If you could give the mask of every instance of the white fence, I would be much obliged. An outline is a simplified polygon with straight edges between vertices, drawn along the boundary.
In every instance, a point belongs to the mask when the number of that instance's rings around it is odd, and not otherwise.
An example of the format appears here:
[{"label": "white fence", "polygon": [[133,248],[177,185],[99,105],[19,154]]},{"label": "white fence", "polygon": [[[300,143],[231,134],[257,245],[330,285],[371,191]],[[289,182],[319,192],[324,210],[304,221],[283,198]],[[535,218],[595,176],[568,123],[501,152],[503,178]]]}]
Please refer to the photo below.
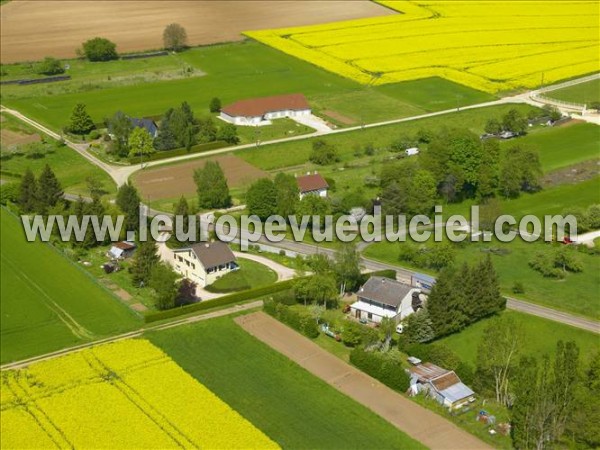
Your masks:
[{"label": "white fence", "polygon": [[566,109],[573,110],[581,113],[582,115],[586,113],[588,105],[580,103],[569,102],[551,98],[543,94],[568,87],[598,79],[600,79],[600,72],[592,75],[574,80],[572,80],[557,84],[541,88],[539,90],[532,92],[530,97],[534,100],[546,104],[548,104]]}]

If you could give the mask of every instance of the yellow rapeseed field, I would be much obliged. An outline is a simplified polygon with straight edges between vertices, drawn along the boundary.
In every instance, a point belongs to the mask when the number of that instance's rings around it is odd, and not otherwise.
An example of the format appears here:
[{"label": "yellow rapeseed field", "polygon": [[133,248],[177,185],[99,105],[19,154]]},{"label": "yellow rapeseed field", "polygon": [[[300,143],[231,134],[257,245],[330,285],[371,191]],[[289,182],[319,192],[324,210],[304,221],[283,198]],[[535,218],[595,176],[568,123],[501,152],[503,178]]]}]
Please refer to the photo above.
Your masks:
[{"label": "yellow rapeseed field", "polygon": [[399,11],[398,15],[284,29],[251,31],[245,34],[259,41],[333,72],[366,84],[381,84],[437,76],[491,93],[521,88],[531,88],[600,70],[600,22],[598,1],[424,1],[381,1],[381,4]]},{"label": "yellow rapeseed field", "polygon": [[2,448],[10,449],[23,448],[146,448],[261,449],[278,449],[278,445],[184,371],[159,349],[146,340],[128,340],[93,348],[37,364],[23,370],[2,372],[1,399],[0,443]]}]

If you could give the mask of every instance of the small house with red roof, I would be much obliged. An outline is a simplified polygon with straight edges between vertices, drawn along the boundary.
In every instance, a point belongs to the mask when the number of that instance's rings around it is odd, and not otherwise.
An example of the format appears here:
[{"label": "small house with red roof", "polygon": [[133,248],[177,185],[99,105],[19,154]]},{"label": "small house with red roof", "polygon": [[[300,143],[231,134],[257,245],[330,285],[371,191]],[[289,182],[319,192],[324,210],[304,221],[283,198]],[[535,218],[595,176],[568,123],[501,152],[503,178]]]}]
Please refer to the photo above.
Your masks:
[{"label": "small house with red roof", "polygon": [[241,100],[223,107],[220,112],[220,119],[235,125],[246,126],[258,126],[271,124],[271,120],[286,117],[290,118],[302,116],[307,116],[311,114],[311,108],[303,94],[296,93],[283,95]]},{"label": "small house with red roof", "polygon": [[300,176],[296,178],[298,186],[300,198],[301,199],[306,195],[317,195],[321,197],[327,197],[329,186],[327,182],[321,175],[316,172],[312,174],[308,173],[306,175]]}]

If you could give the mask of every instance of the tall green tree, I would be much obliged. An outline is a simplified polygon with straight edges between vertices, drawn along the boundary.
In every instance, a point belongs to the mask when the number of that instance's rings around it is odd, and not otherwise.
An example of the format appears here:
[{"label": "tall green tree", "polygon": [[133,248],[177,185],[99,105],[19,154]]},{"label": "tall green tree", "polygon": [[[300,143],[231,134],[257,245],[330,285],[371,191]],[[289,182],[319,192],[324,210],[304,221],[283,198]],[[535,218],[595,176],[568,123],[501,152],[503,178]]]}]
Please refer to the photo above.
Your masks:
[{"label": "tall green tree", "polygon": [[429,314],[436,337],[444,336],[460,330],[469,322],[463,310],[464,300],[464,293],[456,275],[456,271],[448,267],[440,273],[435,284],[432,289],[427,304]]},{"label": "tall green tree", "polygon": [[149,280],[149,285],[155,292],[155,300],[157,309],[162,310],[173,308],[179,291],[178,286],[176,282],[177,278],[177,274],[173,271],[171,267],[164,263],[157,263],[151,270]]},{"label": "tall green tree", "polygon": [[516,109],[512,109],[502,118],[502,126],[504,130],[512,132],[516,134],[525,134],[528,125],[527,118]]},{"label": "tall green tree", "polygon": [[133,231],[138,230],[140,218],[140,197],[135,187],[127,183],[119,187],[116,198],[116,204],[125,216],[123,224],[126,231]]},{"label": "tall green tree", "polygon": [[520,326],[511,317],[506,316],[493,319],[485,328],[477,350],[477,377],[479,381],[481,390],[489,390],[494,392],[497,403],[510,407],[512,400],[512,390],[511,381],[515,371],[519,355],[523,342],[523,332]]},{"label": "tall green tree", "polygon": [[190,207],[185,197],[181,196],[174,209],[173,226],[173,232],[168,243],[171,247],[178,248],[189,245],[189,242],[180,242],[177,238],[177,232],[185,233],[189,230],[190,224],[189,215],[190,217]]},{"label": "tall green tree", "polygon": [[217,130],[216,140],[223,141],[231,145],[239,144],[240,139],[237,133],[237,128],[234,124],[226,123],[219,127],[218,132]]},{"label": "tall green tree", "polygon": [[427,308],[422,308],[410,315],[409,315],[404,325],[403,332],[409,342],[414,343],[424,343],[433,340],[435,336],[432,323]]},{"label": "tall green tree", "polygon": [[68,127],[68,131],[74,134],[83,135],[87,134],[95,128],[94,122],[91,117],[87,112],[86,105],[82,103],[77,103],[74,108],[71,115],[70,120]]},{"label": "tall green tree", "polygon": [[395,320],[389,317],[384,317],[381,321],[379,325],[380,332],[382,333],[384,342],[382,350],[384,351],[388,351],[394,334],[396,330],[396,324]]},{"label": "tall green tree", "polygon": [[280,172],[274,177],[274,184],[277,192],[276,201],[277,205],[276,212],[287,220],[291,216],[295,214],[297,205],[299,201],[299,191],[297,182],[294,176]]},{"label": "tall green tree", "polygon": [[207,161],[204,167],[197,169],[194,173],[194,179],[197,187],[198,203],[199,208],[203,209],[220,208],[226,208],[231,206],[231,198],[225,176],[218,162],[211,161]]},{"label": "tall green tree", "polygon": [[212,98],[209,104],[209,109],[211,113],[216,113],[220,111],[222,106],[221,101],[219,98],[215,97],[213,98]]},{"label": "tall green tree", "polygon": [[359,287],[361,280],[361,257],[354,243],[345,243],[340,245],[335,254],[334,270],[338,284],[341,286],[341,290],[345,292],[353,291]]},{"label": "tall green tree", "polygon": [[246,195],[246,204],[250,215],[255,215],[264,220],[276,213],[277,207],[277,190],[273,182],[268,178],[261,178],[253,183],[249,188]]},{"label": "tall green tree", "polygon": [[154,152],[153,143],[153,139],[149,132],[145,128],[137,127],[130,133],[128,141],[129,155],[130,157],[141,156],[145,156],[149,155]]},{"label": "tall green tree", "polygon": [[577,447],[586,448],[600,448],[600,427],[597,426],[600,421],[600,403],[598,400],[600,397],[600,351],[597,351],[593,356],[583,375],[582,380],[576,388],[574,394],[574,404],[570,415],[567,420],[566,427],[565,436],[570,436]]},{"label": "tall green tree", "polygon": [[128,145],[129,141],[129,137],[133,129],[133,125],[130,119],[122,111],[117,111],[111,118],[107,120],[107,124],[108,130],[111,135],[110,151],[121,157],[126,157],[129,153],[129,149]]},{"label": "tall green tree", "polygon": [[116,59],[119,57],[116,48],[116,44],[105,38],[95,37],[83,43],[81,51],[89,61],[106,61]]},{"label": "tall green tree", "polygon": [[506,197],[517,197],[522,191],[527,192],[537,191],[540,187],[540,180],[543,173],[539,159],[539,155],[536,151],[518,146],[513,146],[506,151],[500,165],[499,178],[499,188],[502,194]]},{"label": "tall green tree", "polygon": [[52,57],[45,57],[44,60],[35,67],[36,73],[40,74],[49,75],[57,75],[65,72],[65,70],[60,60]]},{"label": "tall green tree", "polygon": [[37,207],[37,183],[33,172],[28,168],[27,168],[20,182],[19,195],[19,201],[20,208],[23,213],[31,213],[35,211]]},{"label": "tall green tree", "polygon": [[296,296],[299,300],[304,301],[304,304],[311,303],[322,304],[326,309],[329,301],[330,302],[337,298],[337,289],[334,277],[329,274],[317,274],[303,279],[299,279],[294,286],[294,291]]},{"label": "tall green tree", "polygon": [[407,199],[406,204],[406,212],[413,214],[423,214],[427,215],[432,212],[436,202],[436,183],[431,173],[425,170],[417,170],[414,175],[410,180],[409,189],[406,195]]},{"label": "tall green tree", "polygon": [[334,163],[339,161],[339,156],[337,150],[335,146],[322,139],[316,139],[312,145],[312,151],[309,157],[309,160],[314,163],[320,165],[326,165]]},{"label": "tall green tree", "polygon": [[38,179],[36,197],[38,205],[38,211],[43,214],[44,214],[51,208],[55,206],[61,199],[64,193],[60,183],[52,170],[48,164],[46,164]]},{"label": "tall green tree", "polygon": [[135,286],[143,286],[148,285],[154,267],[159,264],[160,260],[157,247],[155,242],[151,240],[140,242],[134,256],[130,270],[132,281]]}]

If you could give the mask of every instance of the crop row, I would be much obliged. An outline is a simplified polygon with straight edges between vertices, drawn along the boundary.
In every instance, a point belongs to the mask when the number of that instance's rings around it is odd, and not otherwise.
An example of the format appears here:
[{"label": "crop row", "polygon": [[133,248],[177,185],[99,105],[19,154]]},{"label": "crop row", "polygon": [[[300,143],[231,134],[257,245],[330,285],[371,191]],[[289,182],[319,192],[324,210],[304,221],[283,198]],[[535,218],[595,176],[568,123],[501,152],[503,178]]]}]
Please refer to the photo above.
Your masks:
[{"label": "crop row", "polygon": [[206,388],[189,375],[160,350],[146,340],[126,340],[89,349],[33,365],[26,369],[3,373],[1,389],[2,407],[1,448],[93,447],[98,448],[163,448],[186,447],[221,448],[279,448],[276,444]]}]

